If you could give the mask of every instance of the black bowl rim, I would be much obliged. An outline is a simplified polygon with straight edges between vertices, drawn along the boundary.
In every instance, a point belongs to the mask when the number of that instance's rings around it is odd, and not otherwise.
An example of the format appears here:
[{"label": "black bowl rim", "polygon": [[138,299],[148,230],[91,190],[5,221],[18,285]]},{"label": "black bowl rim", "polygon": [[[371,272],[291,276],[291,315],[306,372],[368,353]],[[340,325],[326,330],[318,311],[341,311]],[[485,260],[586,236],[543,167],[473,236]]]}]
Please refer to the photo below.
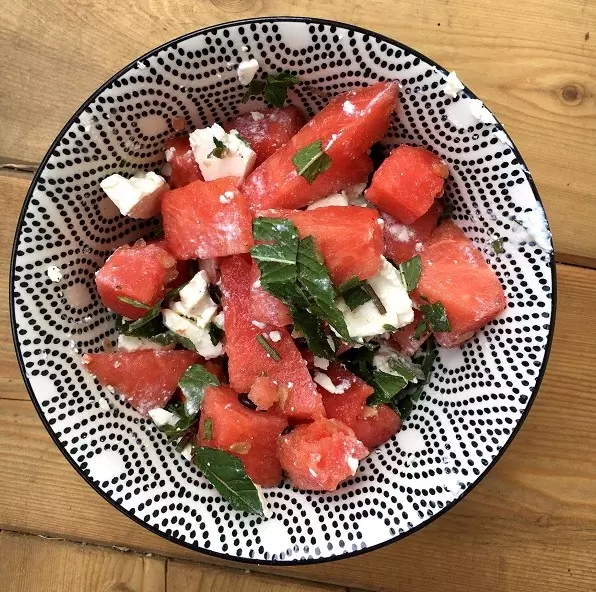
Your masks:
[{"label": "black bowl rim", "polygon": [[[216,552],[175,538],[148,524],[127,510],[106,494],[83,471],[62,445],[51,428],[36,398],[32,387],[27,377],[24,362],[18,344],[14,305],[14,277],[18,239],[28,206],[39,177],[62,137],[88,105],[94,101],[112,82],[136,66],[137,62],[153,56],[171,46],[200,34],[230,27],[260,23],[295,22],[338,27],[354,31],[398,47],[416,56],[447,75],[447,70],[431,59],[407,45],[362,27],[328,19],[293,16],[267,16],[235,20],[204,27],[173,39],[155,48],[129,63],[96,90],[78,109],[58,134],[40,164],[34,176],[24,202],[16,227],[10,265],[9,299],[11,330],[17,359],[24,382],[34,406],[42,422],[58,449],[81,477],[104,499],[129,518],[160,537],[194,551],[221,559],[252,565],[297,566],[317,564],[346,559],[383,548],[420,530],[440,517],[466,497],[484,478],[502,457],[522,426],[535,400],[545,373],[553,341],[557,303],[557,288],[554,250],[550,255],[552,291],[551,320],[543,362],[534,387],[525,409],[508,439],[484,472],[459,496],[435,514],[408,531],[399,534],[381,543],[351,552],[334,556],[291,561],[267,560],[231,556],[225,553]],[[543,204],[531,175],[527,172],[526,176],[535,198],[544,210]],[[524,168],[528,170],[520,153],[510,137],[512,151]],[[478,97],[465,86],[466,91],[473,99]],[[499,127],[505,131],[502,125],[497,121]]]}]

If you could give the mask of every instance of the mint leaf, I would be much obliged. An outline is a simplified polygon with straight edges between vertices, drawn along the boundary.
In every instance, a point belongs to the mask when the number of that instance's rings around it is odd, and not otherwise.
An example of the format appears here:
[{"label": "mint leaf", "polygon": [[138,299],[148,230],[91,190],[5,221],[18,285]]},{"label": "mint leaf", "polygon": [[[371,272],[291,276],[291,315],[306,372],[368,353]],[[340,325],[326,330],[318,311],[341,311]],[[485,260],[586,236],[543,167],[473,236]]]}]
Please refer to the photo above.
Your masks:
[{"label": "mint leaf", "polygon": [[385,324],[384,323],[383,328],[386,332],[394,332],[399,331],[397,330],[399,329],[394,326],[389,324]]},{"label": "mint leaf", "polygon": [[129,297],[125,296],[118,296],[118,300],[119,300],[125,303],[133,306],[137,308],[141,308],[146,310],[150,310],[152,308],[151,307],[144,303]]},{"label": "mint leaf", "polygon": [[143,336],[140,331],[160,315],[162,302],[161,300],[148,310],[148,312],[142,317],[133,321],[126,321],[120,317],[118,318],[116,326],[118,331],[128,336],[136,336],[141,337]]},{"label": "mint leaf", "polygon": [[218,158],[222,158],[227,153],[228,149],[225,143],[213,136],[213,142],[215,147],[207,156],[207,158],[213,157]]},{"label": "mint leaf", "polygon": [[500,255],[498,254],[503,254],[505,251],[503,247],[504,238],[500,238],[495,240],[491,243],[491,246],[495,254]]},{"label": "mint leaf", "polygon": [[223,498],[228,501],[235,510],[254,514],[263,515],[263,508],[258,490],[252,481],[247,475],[243,465],[239,459],[224,451],[206,447],[196,447],[193,452],[193,460],[195,464],[203,474],[213,485]]},{"label": "mint leaf", "polygon": [[291,307],[290,313],[294,322],[294,329],[303,335],[306,341],[308,349],[317,356],[328,359],[333,359],[335,356],[335,351],[332,347],[329,341],[329,336],[325,330],[324,323],[316,316],[307,310],[303,309],[299,309]]},{"label": "mint leaf", "polygon": [[201,406],[206,390],[209,386],[219,386],[219,379],[209,372],[201,364],[194,364],[186,370],[180,379],[178,385],[185,396],[184,409],[187,415],[191,416],[197,414]]},{"label": "mint leaf", "polygon": [[332,163],[331,157],[323,152],[322,140],[316,140],[309,145],[301,149],[293,156],[292,161],[299,176],[302,176],[311,185],[318,176],[318,175],[328,170]]},{"label": "mint leaf", "polygon": [[416,255],[416,256],[405,262],[398,265],[397,268],[400,274],[401,280],[407,292],[412,292],[417,286],[421,275],[422,267],[420,255]]},{"label": "mint leaf", "polygon": [[279,361],[282,359],[277,352],[267,341],[264,335],[260,334],[256,336],[256,340],[263,348],[271,358],[275,361]]},{"label": "mint leaf", "polygon": [[373,288],[368,282],[364,282],[362,287],[367,294],[373,302],[375,306],[381,315],[385,315],[387,312],[386,308]]},{"label": "mint leaf", "polygon": [[206,418],[203,424],[203,438],[206,440],[210,440],[212,439],[213,429],[212,419],[210,418]]},{"label": "mint leaf", "polygon": [[247,103],[251,96],[257,96],[263,93],[265,89],[266,85],[266,80],[253,79],[248,86],[242,98],[242,103]]},{"label": "mint leaf", "polygon": [[419,307],[425,319],[433,332],[448,332],[452,330],[445,310],[441,302],[437,302],[433,304],[424,304]]},{"label": "mint leaf", "polygon": [[352,310],[371,300],[371,298],[367,292],[363,287],[363,282],[354,276],[339,286],[337,290],[339,296],[342,296],[347,306]]},{"label": "mint leaf", "polygon": [[251,96],[256,96],[263,94],[264,99],[273,106],[281,108],[284,104],[287,97],[288,88],[300,82],[299,78],[287,71],[283,71],[276,74],[268,74],[265,80],[252,80],[242,98],[242,102],[245,103],[249,100]]},{"label": "mint leaf", "polygon": [[423,318],[419,323],[415,329],[413,336],[413,339],[417,340],[420,339],[423,334],[428,330],[428,326],[425,320]]},{"label": "mint leaf", "polygon": [[223,329],[218,326],[215,323],[211,322],[207,326],[211,342],[214,346],[220,343],[223,337],[224,333]]}]

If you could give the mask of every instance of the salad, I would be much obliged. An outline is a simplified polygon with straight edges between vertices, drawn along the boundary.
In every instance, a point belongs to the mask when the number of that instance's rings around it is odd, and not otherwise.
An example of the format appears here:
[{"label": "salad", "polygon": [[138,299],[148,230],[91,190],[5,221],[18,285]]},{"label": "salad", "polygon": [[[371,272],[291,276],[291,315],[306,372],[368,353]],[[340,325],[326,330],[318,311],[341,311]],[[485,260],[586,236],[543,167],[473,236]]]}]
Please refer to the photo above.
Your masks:
[{"label": "salad", "polygon": [[400,145],[374,167],[370,149],[384,137],[398,100],[398,82],[381,82],[339,94],[308,122],[297,106],[285,106],[288,88],[301,82],[288,72],[253,78],[242,72],[246,100],[262,94],[271,106],[239,115],[233,119],[169,139],[164,146],[165,164],[159,173],[142,171],[130,178],[114,173],[100,185],[122,214],[134,218],[160,217],[162,226],[148,237],[116,249],[96,274],[96,288],[105,307],[117,314],[118,346],[83,355],[83,365],[97,380],[151,420],[237,510],[263,514],[266,510],[260,487],[277,487],[285,474],[298,489],[331,492],[357,472],[360,461],[397,433],[420,397],[432,371],[435,341],[443,347],[458,347],[506,307],[506,299],[498,279],[477,248],[449,217],[448,205],[442,197],[449,170],[445,162],[423,147]]}]

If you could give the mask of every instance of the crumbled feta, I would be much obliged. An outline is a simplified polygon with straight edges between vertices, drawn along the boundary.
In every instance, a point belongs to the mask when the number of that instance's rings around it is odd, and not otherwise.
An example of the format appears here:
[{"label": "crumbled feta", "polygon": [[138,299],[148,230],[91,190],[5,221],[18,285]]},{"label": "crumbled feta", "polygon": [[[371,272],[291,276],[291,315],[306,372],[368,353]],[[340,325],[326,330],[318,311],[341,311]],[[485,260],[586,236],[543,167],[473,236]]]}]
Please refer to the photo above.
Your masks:
[{"label": "crumbled feta", "polygon": [[207,272],[203,270],[197,273],[180,291],[179,296],[181,307],[180,313],[196,320],[198,325],[205,326],[213,317],[217,311],[217,306],[210,297],[208,289],[209,279]]},{"label": "crumbled feta", "polygon": [[171,349],[173,345],[162,345],[148,339],[119,334],[117,342],[117,347],[118,351],[154,350],[160,350]]},{"label": "crumbled feta", "polygon": [[482,123],[487,124],[496,124],[497,122],[491,112],[484,106],[482,101],[478,99],[471,99],[469,105],[470,112],[473,117]]},{"label": "crumbled feta", "polygon": [[166,425],[170,425],[174,426],[178,422],[180,418],[177,414],[173,413],[161,408],[155,408],[148,411],[148,414],[155,424],[156,426],[160,428]]},{"label": "crumbled feta", "polygon": [[180,454],[186,459],[190,461],[192,460],[193,445],[192,444],[188,444],[187,446],[180,451]]},{"label": "crumbled feta", "polygon": [[282,337],[280,332],[278,331],[272,331],[269,333],[269,337],[272,342],[276,343],[280,341]]},{"label": "crumbled feta", "polygon": [[223,193],[225,194],[220,195],[219,198],[220,203],[225,204],[230,203],[230,201],[232,201],[234,197],[234,193],[230,191],[227,191]]},{"label": "crumbled feta", "polygon": [[[214,124],[210,127],[196,130],[189,135],[190,143],[194,157],[205,180],[209,181],[229,176],[243,179],[251,172],[254,167],[256,155],[247,143],[240,138],[236,130],[232,130],[228,134],[219,124]],[[225,145],[225,151],[220,158],[212,153],[216,149],[214,138],[221,142]]]},{"label": "crumbled feta", "polygon": [[330,363],[327,359],[319,357],[315,355],[313,361],[314,368],[315,367],[324,370],[328,368]]},{"label": "crumbled feta", "polygon": [[358,459],[354,457],[348,456],[346,460],[347,460],[348,467],[349,467],[353,475],[355,474],[358,468],[359,463]]},{"label": "crumbled feta", "polygon": [[177,311],[170,309],[164,309],[162,313],[164,325],[169,329],[175,333],[190,340],[193,344],[197,352],[205,358],[209,359],[221,356],[224,352],[222,342],[214,345],[211,340],[208,329],[204,326],[197,325],[196,322],[181,315]]},{"label": "crumbled feta", "polygon": [[453,98],[457,97],[458,92],[464,90],[464,86],[459,79],[455,72],[450,72],[446,79],[445,83],[442,87],[443,92],[448,96]]},{"label": "crumbled feta", "polygon": [[176,151],[174,147],[169,147],[171,148],[166,149],[165,154],[165,158],[167,162],[170,162],[174,156]]},{"label": "crumbled feta", "polygon": [[512,143],[508,136],[504,130],[496,130],[494,133],[495,137],[501,142],[506,145],[511,147]]},{"label": "crumbled feta", "polygon": [[260,67],[259,62],[254,58],[247,61],[244,61],[240,63],[237,69],[237,73],[239,81],[243,86],[249,85],[254,78],[256,74]]},{"label": "crumbled feta", "polygon": [[350,387],[351,383],[348,379],[343,379],[338,385],[334,385],[330,378],[325,374],[321,372],[315,372],[313,379],[316,383],[323,387],[327,392],[334,394],[341,394],[345,392]]},{"label": "crumbled feta", "polygon": [[252,320],[252,325],[260,329],[264,329],[266,326],[266,324],[255,320]]},{"label": "crumbled feta", "polygon": [[409,242],[414,236],[414,232],[408,226],[401,223],[396,220],[388,214],[383,214],[383,217],[387,226],[386,231],[389,236],[394,240],[398,242]]},{"label": "crumbled feta", "polygon": [[252,111],[251,114],[253,121],[259,121],[265,118],[265,116],[263,113],[256,111]]},{"label": "crumbled feta", "polygon": [[548,228],[544,212],[541,207],[537,207],[527,212],[516,214],[516,220],[519,224],[513,227],[513,234],[510,239],[515,243],[533,242],[540,248],[546,252],[551,252],[552,248],[551,239],[552,235]]},{"label": "crumbled feta", "polygon": [[335,193],[323,198],[318,200],[314,202],[307,207],[307,210],[312,210],[324,207],[337,206],[348,206],[349,204],[348,199],[344,193]]},{"label": "crumbled feta", "polygon": [[221,311],[214,317],[212,322],[218,327],[222,329],[224,328],[224,313],[225,312]]},{"label": "crumbled feta", "polygon": [[139,173],[129,179],[119,174],[112,174],[101,181],[100,186],[122,214],[135,218],[149,218],[158,214],[160,210],[160,196],[170,188],[164,178],[153,172]]},{"label": "crumbled feta", "polygon": [[391,325],[400,328],[412,322],[414,317],[412,303],[404,287],[396,268],[383,257],[381,272],[367,281],[376,293],[386,309],[386,313],[382,315],[371,300],[351,311],[342,298],[338,299],[337,305],[344,315],[350,336],[354,338],[380,335],[385,332],[384,325]]},{"label": "crumbled feta", "polygon": [[51,282],[57,283],[61,282],[62,278],[63,278],[61,270],[56,266],[50,266],[46,271],[46,273]]}]

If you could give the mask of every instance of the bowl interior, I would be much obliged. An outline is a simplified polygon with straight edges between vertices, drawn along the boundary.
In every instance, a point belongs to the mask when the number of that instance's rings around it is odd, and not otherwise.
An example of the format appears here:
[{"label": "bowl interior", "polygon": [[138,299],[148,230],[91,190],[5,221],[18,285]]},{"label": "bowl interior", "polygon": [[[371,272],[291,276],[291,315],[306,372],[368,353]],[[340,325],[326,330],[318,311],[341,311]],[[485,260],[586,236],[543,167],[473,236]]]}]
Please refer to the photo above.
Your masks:
[{"label": "bowl interior", "polygon": [[[550,342],[554,282],[552,256],[531,242],[521,242],[516,217],[541,208],[531,178],[516,150],[497,125],[480,123],[469,115],[472,95],[466,90],[455,100],[442,93],[445,72],[412,50],[378,35],[337,23],[295,19],[261,19],[209,28],[178,39],[133,63],[96,92],[67,125],[44,160],[26,202],[15,243],[12,302],[15,340],[28,389],[52,437],[72,464],[109,501],[153,531],[198,550],[248,561],[298,562],[323,560],[372,548],[410,533],[449,507],[478,481],[512,438],[538,387]],[[266,521],[232,511],[191,463],[178,454],[156,428],[92,379],[79,364],[79,353],[101,350],[103,340],[115,338],[114,317],[103,308],[94,289],[93,275],[114,248],[149,232],[155,223],[123,219],[99,190],[99,181],[110,173],[160,169],[163,141],[174,134],[173,117],[184,118],[188,129],[223,121],[260,103],[243,104],[235,70],[238,62],[255,56],[265,71],[290,69],[304,81],[290,93],[291,101],[312,115],[323,107],[328,98],[347,89],[385,79],[400,79],[402,86],[400,104],[385,142],[388,148],[404,141],[433,149],[449,163],[452,175],[446,192],[454,208],[453,217],[482,251],[505,287],[509,308],[462,348],[439,351],[430,385],[400,434],[370,455],[353,478],[332,494],[311,494],[293,490],[289,483],[264,492],[274,517]],[[490,244],[498,237],[506,238],[504,254],[496,255]],[[63,279],[52,282],[46,271],[56,265]]]}]

